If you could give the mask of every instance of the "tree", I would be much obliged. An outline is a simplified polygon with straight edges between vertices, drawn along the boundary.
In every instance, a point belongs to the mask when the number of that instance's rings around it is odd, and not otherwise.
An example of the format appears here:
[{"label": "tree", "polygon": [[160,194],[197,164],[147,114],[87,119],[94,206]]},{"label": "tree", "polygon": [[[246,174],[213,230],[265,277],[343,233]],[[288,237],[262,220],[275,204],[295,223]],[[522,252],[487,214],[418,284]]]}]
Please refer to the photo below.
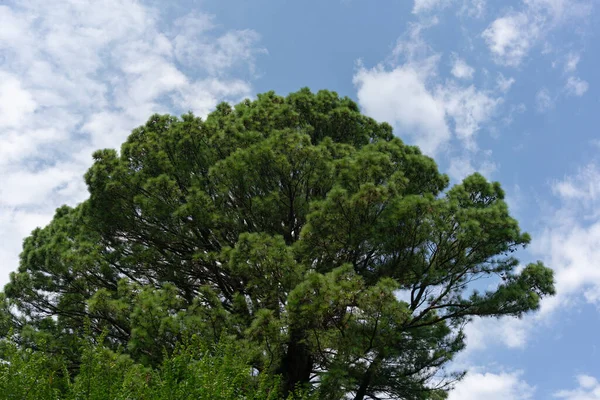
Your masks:
[{"label": "tree", "polygon": [[[500,186],[475,173],[453,188],[432,159],[393,136],[391,127],[361,115],[355,103],[332,92],[302,90],[283,98],[269,92],[231,107],[223,102],[205,121],[188,113],[180,118],[155,115],[131,134],[119,152],[103,149],[94,153],[94,164],[85,176],[91,197],[75,208],[61,207],[48,227],[35,230],[25,242],[20,266],[5,289],[8,304],[20,311],[12,317],[23,343],[34,347],[42,337],[53,351],[71,351],[86,318],[95,333],[106,332],[107,347],[124,347],[133,359],[154,367],[188,335],[197,334],[214,343],[227,336],[243,342],[253,352],[252,364],[258,371],[281,376],[284,395],[299,387],[319,390],[321,399],[392,397],[406,399],[444,398],[446,389],[459,375],[445,373],[443,368],[464,345],[463,326],[474,316],[519,316],[538,307],[541,297],[554,293],[552,271],[538,261],[515,273],[518,260],[511,254],[531,241],[510,215]],[[476,280],[488,277],[497,281],[495,288],[480,293]],[[70,354],[75,369],[79,355]]]}]

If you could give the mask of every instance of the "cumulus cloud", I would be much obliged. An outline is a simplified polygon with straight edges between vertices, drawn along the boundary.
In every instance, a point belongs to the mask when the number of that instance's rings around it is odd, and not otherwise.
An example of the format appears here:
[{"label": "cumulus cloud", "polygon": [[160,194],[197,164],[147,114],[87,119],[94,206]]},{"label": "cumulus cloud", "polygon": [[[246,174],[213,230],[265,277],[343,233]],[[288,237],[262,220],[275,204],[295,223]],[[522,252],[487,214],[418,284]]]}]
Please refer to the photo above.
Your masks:
[{"label": "cumulus cloud", "polygon": [[[82,176],[91,163],[91,153],[97,148],[118,147],[130,131],[155,112],[181,113],[190,110],[204,116],[221,100],[235,101],[250,95],[256,57],[265,52],[258,44],[259,38],[256,32],[249,30],[224,30],[216,25],[214,16],[193,12],[180,18],[172,25],[164,25],[157,10],[133,0],[107,0],[100,9],[94,1],[62,0],[58,3],[36,0],[28,2],[11,2],[0,5],[0,53],[4,55],[0,62],[0,232],[0,257],[3,261],[1,283],[5,282],[9,271],[16,269],[21,239],[34,228],[48,222],[57,206],[64,203],[74,204],[86,197]],[[240,74],[248,78],[239,79]]]},{"label": "cumulus cloud", "polygon": [[445,108],[443,103],[430,92],[426,85],[426,81],[415,67],[407,65],[388,70],[380,66],[370,69],[361,68],[354,76],[354,82],[358,90],[358,100],[366,114],[378,120],[388,122],[402,132],[411,132],[417,145],[429,154],[434,153],[445,143],[450,139],[451,134],[445,119]]},{"label": "cumulus cloud", "polygon": [[396,60],[391,67],[381,64],[369,69],[360,64],[353,80],[358,92],[357,95],[359,103],[366,114],[376,119],[387,122],[396,128],[397,134],[407,135],[428,154],[434,155],[446,146],[454,134],[468,150],[476,150],[475,137],[480,128],[491,119],[502,100],[491,92],[478,89],[473,85],[466,86],[453,81],[440,81],[437,74],[439,65],[440,55],[433,52],[421,36],[421,31],[435,23],[427,25],[413,24],[404,38],[400,38],[392,54]]},{"label": "cumulus cloud", "polygon": [[472,79],[475,71],[475,69],[467,64],[463,59],[454,54],[453,56],[453,60],[451,74],[455,77],[459,79],[464,79],[468,80]]},{"label": "cumulus cloud", "polygon": [[397,128],[397,133],[410,135],[416,144],[429,154],[436,154],[452,137],[449,121],[453,122],[455,134],[467,148],[476,149],[474,137],[483,124],[489,121],[501,101],[492,94],[478,90],[473,86],[463,87],[451,82],[445,85],[431,86],[428,82],[428,77],[424,76],[417,68],[410,64],[405,64],[389,70],[380,65],[370,69],[361,67],[354,76],[354,83],[358,90],[358,101],[366,114],[380,121],[386,121]]},{"label": "cumulus cloud", "polygon": [[572,76],[569,77],[565,86],[565,89],[569,95],[581,96],[586,93],[589,87],[588,82],[576,77]]},{"label": "cumulus cloud", "polygon": [[553,397],[557,398],[569,400],[600,400],[600,384],[597,379],[591,376],[587,375],[577,375],[578,388],[571,390],[562,390],[555,393]]},{"label": "cumulus cloud", "polygon": [[[423,38],[422,31],[438,22],[434,18],[430,24],[414,24],[405,36],[400,38],[394,50],[392,62],[369,68],[360,65],[354,77],[359,103],[367,114],[394,125],[396,134],[409,137],[429,154],[439,156],[441,151],[446,151],[449,176],[456,181],[477,170],[490,176],[497,167],[490,157],[480,157],[484,152],[477,147],[477,134],[492,121],[504,103],[504,94],[510,90],[516,81],[512,75],[497,74],[494,89],[483,90],[470,83],[465,83],[474,73],[469,65],[455,54],[451,54],[450,79],[442,79],[439,74],[441,54],[434,51]],[[509,348],[525,348],[532,332],[551,323],[551,317],[561,306],[568,307],[580,299],[600,306],[600,275],[594,271],[592,261],[600,258],[600,220],[593,210],[600,210],[600,187],[591,182],[600,182],[600,174],[591,167],[575,176],[553,184],[553,190],[563,204],[547,225],[534,235],[535,240],[531,255],[542,259],[555,270],[559,295],[542,300],[540,311],[520,318],[476,319],[465,327],[467,338],[467,350],[458,357],[470,361],[472,354],[492,346],[501,346]],[[544,42],[549,32],[572,20],[580,20],[589,8],[585,2],[567,3],[563,0],[525,0],[521,9],[511,9],[493,21],[482,35],[499,65],[517,67],[525,60],[532,48]],[[565,90],[556,94],[544,86],[535,95],[535,109],[539,112],[546,112],[554,108],[556,99],[564,93],[581,96],[588,88],[586,82],[573,77]],[[534,390],[520,379],[518,374],[491,374],[487,379],[498,378],[495,382],[509,382],[499,390],[500,398],[531,398]],[[528,110],[524,103],[507,105],[504,124],[510,124],[515,116]],[[494,395],[468,388],[455,393],[453,398],[485,398]],[[564,62],[566,74],[574,72],[579,61],[579,54],[569,52]],[[567,218],[574,203],[587,204],[586,212],[575,217]],[[481,380],[486,379],[485,373],[481,372],[476,377]]]},{"label": "cumulus cloud", "polygon": [[522,379],[522,374],[520,371],[512,372],[492,373],[488,372],[478,372],[474,371],[467,374],[465,378],[457,384],[454,390],[449,393],[448,400],[478,400],[482,399],[491,400],[525,400],[532,399],[536,388],[531,386]]},{"label": "cumulus cloud", "polygon": [[520,65],[533,47],[539,43],[551,31],[561,26],[566,22],[583,18],[589,14],[591,3],[584,1],[552,0],[524,0],[522,8],[517,11],[511,9],[504,15],[497,18],[483,31],[482,36],[497,63],[506,66],[516,67]]}]

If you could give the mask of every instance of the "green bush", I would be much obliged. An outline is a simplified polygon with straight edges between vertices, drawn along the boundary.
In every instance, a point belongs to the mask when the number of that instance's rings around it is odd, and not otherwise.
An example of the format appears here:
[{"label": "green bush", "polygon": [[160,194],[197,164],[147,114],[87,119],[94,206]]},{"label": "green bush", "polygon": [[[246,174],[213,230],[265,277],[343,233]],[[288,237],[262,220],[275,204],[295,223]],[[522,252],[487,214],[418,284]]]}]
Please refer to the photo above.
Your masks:
[{"label": "green bush", "polygon": [[[227,400],[231,399],[258,400],[274,400],[280,398],[280,382],[278,376],[259,373],[249,365],[249,356],[240,345],[224,341],[218,345],[210,346],[195,336],[184,343],[179,343],[171,354],[165,355],[163,363],[154,369],[135,362],[126,354],[115,352],[88,339],[83,346],[81,363],[77,372],[69,374],[65,362],[60,356],[30,349],[22,349],[14,342],[6,340],[2,343],[2,360],[0,366],[0,396],[5,399],[42,400],[58,399],[77,400],[127,400],[131,399],[150,400],[158,399],[181,400],[185,399]],[[309,399],[307,395],[296,395],[295,399]]]}]

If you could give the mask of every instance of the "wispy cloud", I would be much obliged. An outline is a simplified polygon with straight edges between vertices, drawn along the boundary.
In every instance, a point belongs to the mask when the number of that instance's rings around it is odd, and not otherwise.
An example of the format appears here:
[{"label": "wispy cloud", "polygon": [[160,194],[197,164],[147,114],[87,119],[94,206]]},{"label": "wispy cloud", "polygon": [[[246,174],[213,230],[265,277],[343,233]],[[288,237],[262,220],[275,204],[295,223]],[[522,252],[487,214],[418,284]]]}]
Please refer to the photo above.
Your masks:
[{"label": "wispy cloud", "polygon": [[538,112],[543,113],[553,108],[555,101],[547,88],[542,88],[536,93],[535,100],[536,108]]},{"label": "wispy cloud", "polygon": [[416,14],[430,14],[444,9],[449,6],[457,3],[459,6],[458,14],[462,16],[467,16],[475,18],[481,18],[485,13],[487,0],[462,0],[458,1],[454,0],[414,0],[413,13]]},{"label": "wispy cloud", "polygon": [[542,42],[549,32],[561,26],[568,21],[586,18],[589,14],[591,7],[591,3],[587,1],[547,0],[524,0],[522,8],[517,11],[511,9],[505,14],[495,19],[484,31],[482,35],[490,50],[495,61],[499,64],[514,67],[519,66],[527,56],[532,48]]},{"label": "wispy cloud", "polygon": [[422,13],[429,12],[443,8],[451,4],[452,0],[414,0],[413,13],[417,14]]},{"label": "wispy cloud", "polygon": [[500,91],[504,93],[508,92],[516,80],[512,77],[507,78],[501,73],[499,73],[496,81],[497,87]]},{"label": "wispy cloud", "polygon": [[462,15],[467,15],[474,18],[482,18],[485,14],[486,10],[487,0],[463,0],[459,13]]},{"label": "wispy cloud", "polygon": [[478,172],[487,178],[490,179],[492,175],[497,169],[497,165],[492,161],[491,161],[489,156],[486,157],[475,166],[472,153],[464,150],[461,155],[450,157],[447,173],[454,181],[460,181],[469,175]]}]

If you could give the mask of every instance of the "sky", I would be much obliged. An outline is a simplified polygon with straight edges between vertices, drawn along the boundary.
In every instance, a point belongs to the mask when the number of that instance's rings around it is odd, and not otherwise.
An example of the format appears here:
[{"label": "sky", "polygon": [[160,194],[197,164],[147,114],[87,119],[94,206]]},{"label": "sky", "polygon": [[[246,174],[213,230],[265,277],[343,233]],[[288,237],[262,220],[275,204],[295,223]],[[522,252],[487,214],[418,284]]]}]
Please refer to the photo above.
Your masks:
[{"label": "sky", "polygon": [[5,0],[0,2],[0,284],[6,284],[10,272],[16,270],[22,241],[34,228],[49,223],[56,207],[64,204],[75,205],[88,197],[82,175],[92,165],[91,153],[98,148],[118,148],[130,131],[156,112],[180,115],[190,110],[203,117],[222,101],[236,102],[272,89],[282,96],[304,87],[333,90],[356,101],[365,114],[392,125],[397,136],[422,148],[455,183],[476,170],[503,185],[511,211],[533,238],[531,245],[519,254],[523,263],[541,260],[555,271],[557,295],[543,301],[539,311],[519,319],[479,319],[467,326],[467,348],[450,366],[470,371],[450,395],[450,400],[514,400],[537,399],[600,400],[600,219],[600,61],[598,0],[303,0],[192,0],[171,2],[123,0]]}]

